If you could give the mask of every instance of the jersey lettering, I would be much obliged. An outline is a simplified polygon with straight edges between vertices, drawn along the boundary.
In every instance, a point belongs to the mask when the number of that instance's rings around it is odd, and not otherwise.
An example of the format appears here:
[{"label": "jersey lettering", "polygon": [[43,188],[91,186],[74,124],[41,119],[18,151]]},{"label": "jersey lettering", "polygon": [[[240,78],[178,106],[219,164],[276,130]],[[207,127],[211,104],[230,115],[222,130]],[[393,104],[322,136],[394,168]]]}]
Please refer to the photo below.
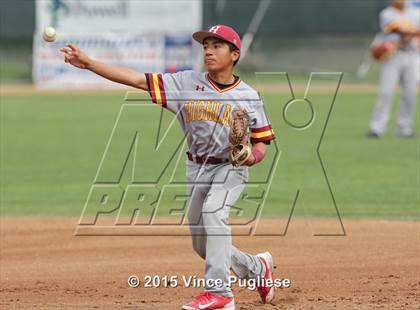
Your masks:
[{"label": "jersey lettering", "polygon": [[[262,102],[257,92],[238,78],[236,83],[227,89],[220,89],[211,82],[206,73],[199,73],[192,71],[181,71],[176,73],[156,74],[146,74],[152,101],[177,115],[187,139],[189,151],[193,154],[211,156],[221,158],[226,158],[230,150],[229,133],[232,120],[232,112],[235,107],[242,108],[249,113],[251,120],[251,142],[255,143],[273,140],[275,136],[264,110]],[[218,31],[216,25],[212,31]]]}]

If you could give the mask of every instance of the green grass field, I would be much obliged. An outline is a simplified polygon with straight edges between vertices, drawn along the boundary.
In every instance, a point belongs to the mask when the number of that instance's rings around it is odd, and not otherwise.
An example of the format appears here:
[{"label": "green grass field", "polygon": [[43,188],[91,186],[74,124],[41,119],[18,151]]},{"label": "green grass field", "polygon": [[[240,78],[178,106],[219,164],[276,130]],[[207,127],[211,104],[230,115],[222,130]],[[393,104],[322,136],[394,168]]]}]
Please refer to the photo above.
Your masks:
[{"label": "green grass field", "polygon": [[[1,216],[79,216],[82,210],[102,156],[124,100],[124,92],[68,93],[36,93],[25,95],[1,95]],[[320,149],[320,153],[342,218],[375,218],[420,220],[419,173],[419,139],[397,139],[393,134],[397,104],[394,108],[388,135],[379,140],[368,140],[365,136],[376,94],[372,93],[338,93]],[[250,169],[250,182],[261,182],[265,180],[276,154],[279,155],[263,215],[267,217],[287,216],[293,203],[296,191],[300,189],[300,196],[296,206],[295,215],[309,217],[336,217],[333,203],[317,156],[316,151],[332,99],[334,86],[329,92],[308,94],[316,113],[313,125],[304,130],[296,130],[285,123],[282,114],[283,105],[291,98],[289,93],[261,93],[277,136],[276,144],[271,146],[266,160],[260,165]],[[144,106],[124,106],[121,117],[98,180],[105,181],[116,181],[136,130],[139,136],[134,176],[137,181],[155,180],[163,165],[173,153],[182,138],[180,126],[175,122],[159,152],[154,152],[161,109],[149,103]],[[298,123],[305,123],[308,116],[307,106],[298,103],[288,110],[288,119]],[[175,181],[185,181],[185,160],[182,156],[181,164],[175,172]],[[161,136],[172,119],[172,113],[164,111]],[[416,119],[416,129],[420,124],[417,110]]]}]

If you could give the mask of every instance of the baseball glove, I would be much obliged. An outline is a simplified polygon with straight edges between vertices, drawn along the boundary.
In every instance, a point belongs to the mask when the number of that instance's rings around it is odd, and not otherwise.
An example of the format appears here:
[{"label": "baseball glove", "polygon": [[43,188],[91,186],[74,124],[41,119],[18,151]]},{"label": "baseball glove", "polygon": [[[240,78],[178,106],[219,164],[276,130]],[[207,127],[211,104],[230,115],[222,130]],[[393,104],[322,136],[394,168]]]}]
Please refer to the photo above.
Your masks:
[{"label": "baseball glove", "polygon": [[250,122],[249,116],[246,111],[239,108],[235,108],[232,112],[232,119],[231,126],[229,134],[229,141],[231,145],[231,149],[229,155],[229,160],[233,166],[237,167],[241,165],[246,162],[251,155],[252,150],[250,144],[250,128],[249,130]]},{"label": "baseball glove", "polygon": [[380,44],[372,46],[370,50],[370,53],[373,58],[378,61],[382,62],[384,61],[391,56],[396,52],[399,46],[398,42],[393,42],[387,41]]}]

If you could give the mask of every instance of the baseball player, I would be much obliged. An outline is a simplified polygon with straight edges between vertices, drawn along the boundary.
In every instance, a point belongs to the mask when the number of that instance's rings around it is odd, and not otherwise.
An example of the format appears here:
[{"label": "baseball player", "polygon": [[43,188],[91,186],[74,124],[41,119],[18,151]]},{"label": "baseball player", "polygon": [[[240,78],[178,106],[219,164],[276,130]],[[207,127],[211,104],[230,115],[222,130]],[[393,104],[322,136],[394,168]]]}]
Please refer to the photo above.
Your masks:
[{"label": "baseball player", "polygon": [[[107,65],[91,59],[74,45],[70,44],[60,50],[64,55],[65,62],[77,67],[87,69],[110,80],[135,87],[149,92],[153,102],[177,115],[187,139],[188,149],[186,161],[187,169],[188,218],[193,247],[197,254],[205,260],[205,273],[206,287],[204,292],[189,303],[183,306],[183,309],[236,309],[229,279],[231,269],[240,279],[257,279],[260,284],[258,290],[262,303],[270,303],[274,297],[274,286],[267,280],[272,279],[273,259],[269,252],[253,255],[243,252],[232,245],[231,232],[228,222],[230,207],[234,205],[246,185],[248,178],[248,167],[263,161],[267,146],[275,137],[272,127],[264,111],[263,104],[257,92],[249,86],[233,73],[233,68],[240,58],[241,41],[237,33],[230,27],[223,25],[217,25],[207,30],[195,32],[192,37],[203,45],[204,62],[208,72],[202,73],[191,71],[184,71],[171,74],[148,73],[142,74],[129,69]],[[249,115],[251,151],[241,165],[229,161],[231,146],[229,142],[233,111],[240,108]]]},{"label": "baseball player", "polygon": [[395,92],[396,86],[400,81],[402,92],[402,96],[396,132],[396,135],[400,137],[413,137],[412,125],[416,101],[416,94],[419,58],[419,37],[420,19],[414,10],[405,10],[405,0],[391,0],[391,5],[383,10],[380,14],[380,25],[383,37],[385,42],[394,43],[396,50],[381,64],[380,71],[379,91],[376,105],[373,112],[368,137],[373,138],[379,138],[385,133]]}]

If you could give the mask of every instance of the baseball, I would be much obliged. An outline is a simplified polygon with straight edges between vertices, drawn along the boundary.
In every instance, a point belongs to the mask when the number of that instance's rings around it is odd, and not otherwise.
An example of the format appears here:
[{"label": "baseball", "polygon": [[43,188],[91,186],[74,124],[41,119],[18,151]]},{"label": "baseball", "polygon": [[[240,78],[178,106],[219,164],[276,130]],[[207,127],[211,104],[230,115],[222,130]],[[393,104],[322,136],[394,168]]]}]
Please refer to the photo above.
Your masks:
[{"label": "baseball", "polygon": [[56,39],[56,30],[52,27],[46,27],[43,32],[43,39],[47,42],[54,42]]}]

